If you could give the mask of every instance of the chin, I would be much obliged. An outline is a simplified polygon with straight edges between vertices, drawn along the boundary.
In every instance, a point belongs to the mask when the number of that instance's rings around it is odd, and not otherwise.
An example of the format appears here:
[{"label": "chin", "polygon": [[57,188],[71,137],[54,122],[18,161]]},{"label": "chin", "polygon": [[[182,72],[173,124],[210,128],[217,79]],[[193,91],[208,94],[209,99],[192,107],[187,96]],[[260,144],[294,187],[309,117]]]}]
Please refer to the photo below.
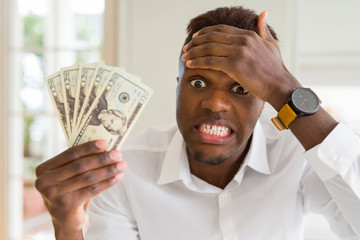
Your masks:
[{"label": "chin", "polygon": [[195,153],[193,154],[195,161],[206,164],[216,166],[221,164],[225,162],[228,158],[228,157],[224,155],[210,156],[206,156],[206,154],[200,153]]}]

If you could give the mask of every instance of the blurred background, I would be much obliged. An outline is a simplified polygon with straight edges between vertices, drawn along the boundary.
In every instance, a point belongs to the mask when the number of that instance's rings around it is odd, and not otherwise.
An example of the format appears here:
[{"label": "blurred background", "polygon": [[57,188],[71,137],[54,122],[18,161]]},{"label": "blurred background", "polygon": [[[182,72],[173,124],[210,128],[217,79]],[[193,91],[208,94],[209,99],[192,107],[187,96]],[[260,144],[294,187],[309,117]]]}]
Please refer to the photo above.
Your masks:
[{"label": "blurred background", "polygon": [[[189,19],[207,10],[222,6],[243,5],[259,13],[264,10],[269,11],[268,23],[277,31],[284,60],[287,67],[304,85],[315,90],[323,102],[323,106],[338,120],[344,122],[360,135],[360,20],[357,16],[360,6],[360,0],[275,0],[271,1],[259,0],[189,0],[177,1],[155,0],[150,1],[142,0],[0,0],[0,183],[1,191],[0,206],[0,239],[20,240],[29,239],[43,240],[54,239],[50,219],[45,210],[40,196],[34,188],[35,170],[37,165],[66,149],[66,142],[43,81],[44,77],[64,67],[82,61],[87,63],[104,59],[106,64],[125,67],[127,71],[141,77],[143,82],[153,88],[155,93],[141,116],[130,137],[135,136],[149,126],[169,125],[175,121],[175,92],[179,53],[186,35],[185,29]],[[323,218],[315,215],[309,215],[304,239],[336,239]]]}]

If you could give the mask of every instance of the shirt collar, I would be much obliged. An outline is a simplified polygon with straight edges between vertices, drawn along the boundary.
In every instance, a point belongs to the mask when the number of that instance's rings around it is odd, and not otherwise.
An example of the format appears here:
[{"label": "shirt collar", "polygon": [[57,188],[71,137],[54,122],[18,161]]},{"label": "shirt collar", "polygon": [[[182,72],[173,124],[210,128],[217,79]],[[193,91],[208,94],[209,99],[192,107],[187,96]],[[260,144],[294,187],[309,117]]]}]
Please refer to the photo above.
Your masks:
[{"label": "shirt collar", "polygon": [[[157,183],[160,185],[165,184],[179,180],[183,179],[186,175],[185,171],[190,171],[189,168],[186,146],[181,133],[177,130],[168,147],[163,163],[160,175]],[[244,160],[244,163],[237,175],[235,176],[235,180],[241,181],[240,176],[241,169],[245,168],[247,166],[258,172],[269,175],[271,173],[267,157],[266,138],[265,134],[261,125],[258,120],[253,133],[251,145],[249,151]]]},{"label": "shirt collar", "polygon": [[248,166],[254,170],[263,174],[270,175],[271,171],[269,165],[267,154],[267,150],[266,137],[264,130],[259,121],[258,121],[253,132],[252,140],[248,153],[245,157],[243,167]]},{"label": "shirt collar", "polygon": [[[188,163],[187,153],[185,143],[181,134],[178,129],[170,142],[170,143],[165,155],[161,171],[160,176],[157,183],[160,185],[165,184],[176,181],[181,179]],[[186,168],[189,169],[189,167]]]}]

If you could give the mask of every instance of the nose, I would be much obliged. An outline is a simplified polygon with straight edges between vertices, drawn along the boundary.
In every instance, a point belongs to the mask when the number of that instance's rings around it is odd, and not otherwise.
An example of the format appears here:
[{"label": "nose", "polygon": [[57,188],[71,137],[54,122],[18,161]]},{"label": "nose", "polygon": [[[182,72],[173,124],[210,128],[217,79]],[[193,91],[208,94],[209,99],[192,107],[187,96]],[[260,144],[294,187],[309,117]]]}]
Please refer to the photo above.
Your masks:
[{"label": "nose", "polygon": [[226,94],[219,90],[216,90],[207,96],[207,98],[203,99],[201,103],[203,108],[208,109],[213,112],[225,112],[231,110],[231,104]]}]

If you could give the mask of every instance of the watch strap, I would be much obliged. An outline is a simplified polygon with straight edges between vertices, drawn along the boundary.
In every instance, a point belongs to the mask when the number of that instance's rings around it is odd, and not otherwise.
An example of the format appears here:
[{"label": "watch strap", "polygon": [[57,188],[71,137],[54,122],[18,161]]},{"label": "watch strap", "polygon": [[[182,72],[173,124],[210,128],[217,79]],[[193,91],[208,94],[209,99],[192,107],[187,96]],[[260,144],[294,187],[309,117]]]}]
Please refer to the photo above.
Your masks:
[{"label": "watch strap", "polygon": [[296,119],[297,115],[293,110],[287,102],[281,109],[278,113],[277,117],[275,117],[271,119],[274,124],[280,131],[286,129],[288,129],[288,127],[292,121],[293,121]]}]

